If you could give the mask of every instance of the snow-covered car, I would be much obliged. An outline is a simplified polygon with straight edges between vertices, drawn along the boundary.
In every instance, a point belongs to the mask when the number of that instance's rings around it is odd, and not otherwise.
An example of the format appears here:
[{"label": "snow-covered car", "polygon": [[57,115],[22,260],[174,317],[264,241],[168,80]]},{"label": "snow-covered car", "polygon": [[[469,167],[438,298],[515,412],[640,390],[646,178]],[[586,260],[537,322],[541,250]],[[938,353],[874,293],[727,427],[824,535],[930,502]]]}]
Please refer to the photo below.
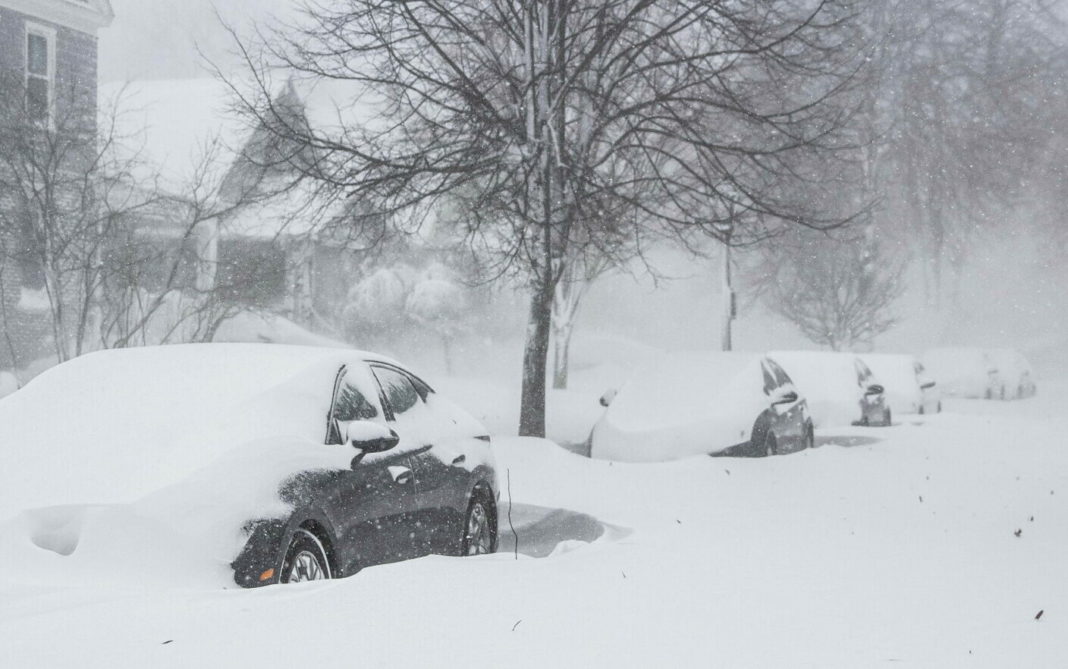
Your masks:
[{"label": "snow-covered car", "polygon": [[857,425],[887,426],[891,424],[892,412],[886,402],[883,387],[860,358],[850,353],[815,352],[811,351],[773,351],[768,354],[770,358],[778,362],[796,382],[799,391],[807,398],[815,427]]},{"label": "snow-covered car", "polygon": [[1001,396],[1002,384],[997,365],[989,352],[977,347],[964,347],[952,348],[948,347],[928,350],[922,355],[922,363],[930,376],[936,380],[943,396],[964,398],[993,399]]},{"label": "snow-covered car", "polygon": [[998,395],[1002,399],[1020,399],[1035,396],[1037,389],[1030,364],[1026,358],[1018,351],[1014,349],[1005,348],[989,350],[988,354],[998,369],[998,378],[1000,386]]},{"label": "snow-covered car", "polygon": [[805,399],[798,394],[791,379],[780,366],[763,355],[742,353],[693,352],[665,355],[638,371],[614,393],[608,392],[601,399],[608,407],[590,435],[590,454],[592,458],[637,462],[665,461],[698,454],[766,456],[802,450],[813,446],[814,434]]},{"label": "snow-covered car", "polygon": [[913,355],[901,354],[864,354],[859,357],[866,364],[883,387],[888,410],[897,414],[918,414],[937,413],[941,411],[941,402],[936,382],[927,376],[922,364]]},{"label": "snow-covered car", "polygon": [[[95,352],[55,367],[0,403],[0,457],[19,467],[3,467],[0,476],[0,520],[15,516],[0,535],[0,561],[5,561],[2,544],[35,547],[64,556],[68,567],[150,561],[175,562],[185,575],[197,564],[210,571],[226,564],[233,582],[247,586],[348,576],[367,566],[433,553],[462,555],[494,552],[497,544],[497,478],[488,436],[483,426],[399,363],[379,355],[348,350],[249,344],[202,344]],[[151,552],[153,544],[176,544],[162,556]]]}]

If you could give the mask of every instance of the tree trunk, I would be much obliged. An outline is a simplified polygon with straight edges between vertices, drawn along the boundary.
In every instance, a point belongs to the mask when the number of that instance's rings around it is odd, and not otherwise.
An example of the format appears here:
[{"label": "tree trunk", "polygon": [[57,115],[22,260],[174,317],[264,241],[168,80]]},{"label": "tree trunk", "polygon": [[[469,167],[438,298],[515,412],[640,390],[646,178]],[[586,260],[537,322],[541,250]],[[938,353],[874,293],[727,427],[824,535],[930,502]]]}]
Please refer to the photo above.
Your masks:
[{"label": "tree trunk", "polygon": [[573,328],[572,324],[568,323],[567,325],[555,325],[553,338],[554,348],[553,388],[560,390],[567,388],[569,371],[569,346]]},{"label": "tree trunk", "polygon": [[548,348],[550,336],[553,289],[551,282],[540,278],[533,286],[527,332],[527,338],[524,352],[519,431],[519,436],[545,437],[545,406]]},{"label": "tree trunk", "polygon": [[451,338],[449,334],[444,334],[443,332],[442,337],[443,352],[445,371],[447,376],[452,376],[453,370],[451,348]]}]

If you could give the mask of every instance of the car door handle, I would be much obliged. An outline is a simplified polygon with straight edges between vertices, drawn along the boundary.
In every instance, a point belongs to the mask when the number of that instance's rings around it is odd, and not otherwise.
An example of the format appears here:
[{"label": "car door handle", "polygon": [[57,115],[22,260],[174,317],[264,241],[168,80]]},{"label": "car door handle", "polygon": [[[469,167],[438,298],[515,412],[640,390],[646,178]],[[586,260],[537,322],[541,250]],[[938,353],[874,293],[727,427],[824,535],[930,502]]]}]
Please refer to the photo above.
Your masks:
[{"label": "car door handle", "polygon": [[410,468],[403,466],[390,466],[387,468],[395,483],[404,485],[412,481],[413,477],[412,471]]},{"label": "car door handle", "polygon": [[465,454],[461,454],[452,460],[452,465],[458,465],[466,461],[466,456]]}]

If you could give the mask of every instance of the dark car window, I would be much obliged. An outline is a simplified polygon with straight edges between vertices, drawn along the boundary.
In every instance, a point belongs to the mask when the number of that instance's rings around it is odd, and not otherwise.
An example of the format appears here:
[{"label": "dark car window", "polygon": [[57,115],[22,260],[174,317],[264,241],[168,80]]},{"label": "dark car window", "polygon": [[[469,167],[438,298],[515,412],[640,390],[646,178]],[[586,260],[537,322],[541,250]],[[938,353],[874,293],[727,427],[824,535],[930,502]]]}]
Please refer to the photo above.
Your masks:
[{"label": "dark car window", "polygon": [[873,374],[863,361],[857,358],[854,361],[857,374],[858,385],[865,388],[871,381]]},{"label": "dark car window", "polygon": [[375,366],[373,371],[381,386],[384,396],[395,416],[404,414],[421,401],[421,395],[407,376],[395,370],[388,368]]},{"label": "dark car window", "polygon": [[794,385],[791,379],[782,367],[778,365],[774,360],[767,360],[767,365],[775,377],[776,386],[780,387],[788,385]]},{"label": "dark car window", "polygon": [[332,404],[330,408],[327,423],[327,431],[326,444],[342,444],[340,424],[356,420],[371,420],[377,418],[380,412],[376,403],[371,401],[357,387],[355,381],[349,374],[348,369],[343,367],[339,372]]},{"label": "dark car window", "polygon": [[334,419],[339,421],[370,420],[378,417],[378,410],[358,389],[344,378],[339,387],[337,396],[335,400],[332,415]]},{"label": "dark car window", "polygon": [[764,360],[761,365],[761,369],[763,374],[764,384],[763,390],[765,394],[770,396],[776,388],[777,384],[773,374],[769,369],[767,363],[770,361]]}]

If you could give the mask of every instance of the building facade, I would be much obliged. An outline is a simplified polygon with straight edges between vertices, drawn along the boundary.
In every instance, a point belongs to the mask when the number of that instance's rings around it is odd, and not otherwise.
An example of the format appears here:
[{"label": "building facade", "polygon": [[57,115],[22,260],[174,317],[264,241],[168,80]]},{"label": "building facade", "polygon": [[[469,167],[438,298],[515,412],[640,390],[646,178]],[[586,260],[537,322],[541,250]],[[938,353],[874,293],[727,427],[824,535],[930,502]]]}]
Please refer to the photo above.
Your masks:
[{"label": "building facade", "polygon": [[0,0],[0,148],[4,153],[0,162],[0,370],[24,366],[47,349],[51,321],[40,259],[33,246],[40,241],[30,234],[32,226],[27,224],[25,178],[17,174],[18,153],[27,128],[43,133],[75,128],[92,143],[96,123],[98,31],[110,24],[114,16],[109,0]]}]

